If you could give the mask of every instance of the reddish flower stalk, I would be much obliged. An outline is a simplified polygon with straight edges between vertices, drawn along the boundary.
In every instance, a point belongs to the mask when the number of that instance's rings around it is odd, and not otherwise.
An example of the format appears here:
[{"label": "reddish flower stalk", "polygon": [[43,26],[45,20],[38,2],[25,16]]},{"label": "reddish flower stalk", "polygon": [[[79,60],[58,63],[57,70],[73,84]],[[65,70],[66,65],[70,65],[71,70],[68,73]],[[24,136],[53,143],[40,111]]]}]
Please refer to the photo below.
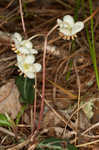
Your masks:
[{"label": "reddish flower stalk", "polygon": [[55,25],[47,34],[45,37],[44,47],[43,60],[43,71],[42,84],[42,96],[41,107],[39,120],[38,124],[38,128],[37,128],[39,131],[40,127],[41,121],[43,117],[44,104],[45,94],[45,82],[46,68],[46,55],[47,41],[48,37],[58,26],[59,25]]}]

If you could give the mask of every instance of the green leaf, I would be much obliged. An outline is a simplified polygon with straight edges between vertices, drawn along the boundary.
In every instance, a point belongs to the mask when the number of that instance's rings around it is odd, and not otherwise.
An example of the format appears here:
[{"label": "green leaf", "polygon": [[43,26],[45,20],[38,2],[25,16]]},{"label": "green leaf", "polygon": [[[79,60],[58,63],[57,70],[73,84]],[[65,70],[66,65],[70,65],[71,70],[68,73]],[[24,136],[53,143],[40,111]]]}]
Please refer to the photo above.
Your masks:
[{"label": "green leaf", "polygon": [[67,144],[67,150],[78,150],[75,146],[71,144]]},{"label": "green leaf", "polygon": [[[78,150],[74,145],[70,144],[69,144],[67,139],[63,139],[51,137],[46,139],[45,139],[39,143],[36,149],[39,150],[44,150],[42,149],[51,150],[49,149],[54,150],[64,150],[62,149],[67,150]],[[64,144],[66,144],[66,146],[65,148],[62,147],[63,144],[65,146]]]},{"label": "green leaf", "polygon": [[18,125],[23,114],[27,107],[27,104],[24,104],[21,109],[21,110],[17,115],[15,123],[16,121],[16,125]]},{"label": "green leaf", "polygon": [[51,137],[49,138],[48,138],[42,141],[41,143],[46,144],[51,143],[52,144],[59,143],[65,140],[58,138]]},{"label": "green leaf", "polygon": [[16,79],[16,84],[20,93],[21,98],[21,102],[28,104],[33,104],[34,99],[34,95],[35,91],[33,86],[34,84],[34,79],[25,78],[22,76],[18,76]]},{"label": "green leaf", "polygon": [[12,125],[8,120],[8,119],[4,114],[0,114],[0,126],[4,126],[11,127]]},{"label": "green leaf", "polygon": [[58,150],[62,150],[63,148],[62,147],[62,143],[66,143],[66,140],[65,139],[61,139],[52,137],[47,139],[46,139],[42,141],[38,144],[37,150],[44,148],[46,148],[46,150],[51,150],[49,149]]}]

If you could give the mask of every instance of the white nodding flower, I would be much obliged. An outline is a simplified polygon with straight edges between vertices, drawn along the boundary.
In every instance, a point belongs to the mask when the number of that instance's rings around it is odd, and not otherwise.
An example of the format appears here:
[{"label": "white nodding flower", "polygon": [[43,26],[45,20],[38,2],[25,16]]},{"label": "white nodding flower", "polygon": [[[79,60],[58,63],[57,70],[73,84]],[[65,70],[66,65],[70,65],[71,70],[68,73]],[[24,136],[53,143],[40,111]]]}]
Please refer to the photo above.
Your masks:
[{"label": "white nodding flower", "polygon": [[17,62],[22,64],[24,61],[24,63],[33,64],[35,61],[35,56],[33,55],[24,55],[20,54],[18,55],[17,56]]},{"label": "white nodding flower", "polygon": [[29,64],[25,62],[19,63],[21,62],[18,62],[18,66],[21,72],[25,74],[25,76],[26,76],[31,79],[35,78],[35,73],[40,71],[41,69],[41,64],[36,63],[32,64]]},{"label": "white nodding flower", "polygon": [[[63,17],[63,20],[57,19],[57,23],[59,27],[59,32],[62,33],[63,36],[72,37],[73,40],[73,37],[77,37],[75,35],[79,32],[84,28],[84,23],[80,21],[74,22],[74,20],[72,16],[68,15],[67,15]],[[68,37],[67,39],[69,39]]]},{"label": "white nodding flower", "polygon": [[17,65],[21,72],[22,73],[26,74],[24,75],[31,79],[35,78],[35,73],[40,71],[41,69],[41,64],[35,63],[34,64],[35,60],[35,56],[33,55],[26,55],[18,54],[17,57]]},{"label": "white nodding flower", "polygon": [[13,40],[15,44],[15,48],[18,50],[14,52],[17,52],[15,53],[28,54],[36,54],[39,52],[37,50],[33,48],[33,46],[32,42],[27,39],[28,40],[22,40],[22,36],[18,33],[17,32],[12,35],[12,40]]},{"label": "white nodding flower", "polygon": [[17,49],[17,53],[26,54],[37,54],[38,52],[36,49],[28,48],[24,46],[21,44],[19,46],[19,43],[16,47]]}]

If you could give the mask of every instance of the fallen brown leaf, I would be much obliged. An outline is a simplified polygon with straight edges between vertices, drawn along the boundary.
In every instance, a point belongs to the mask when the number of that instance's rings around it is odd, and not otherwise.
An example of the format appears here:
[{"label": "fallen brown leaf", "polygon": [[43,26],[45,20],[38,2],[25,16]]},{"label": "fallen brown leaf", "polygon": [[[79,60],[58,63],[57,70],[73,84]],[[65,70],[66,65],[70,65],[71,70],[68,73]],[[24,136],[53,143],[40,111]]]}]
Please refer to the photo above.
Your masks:
[{"label": "fallen brown leaf", "polygon": [[10,113],[11,118],[14,119],[16,118],[16,116],[21,109],[21,105],[19,101],[19,93],[14,81],[15,80],[10,80],[9,82],[4,85],[0,88],[0,113],[4,113],[3,114],[7,112],[9,115]]}]

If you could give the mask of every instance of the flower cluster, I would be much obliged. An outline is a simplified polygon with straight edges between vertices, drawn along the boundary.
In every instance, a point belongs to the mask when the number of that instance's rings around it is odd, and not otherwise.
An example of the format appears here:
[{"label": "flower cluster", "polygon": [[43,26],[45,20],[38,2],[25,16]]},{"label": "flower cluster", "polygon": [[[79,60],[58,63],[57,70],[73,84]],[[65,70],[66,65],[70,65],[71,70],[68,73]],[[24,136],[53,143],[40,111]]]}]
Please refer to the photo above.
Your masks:
[{"label": "flower cluster", "polygon": [[35,73],[40,71],[41,69],[41,64],[37,63],[33,63],[35,62],[35,58],[34,54],[37,54],[38,53],[37,50],[33,49],[33,45],[31,41],[27,40],[23,40],[21,35],[18,33],[14,33],[12,36],[12,41],[14,41],[14,46],[12,43],[12,49],[17,55],[17,65],[21,72],[22,73],[26,74],[24,75],[31,79],[34,78],[35,78]]},{"label": "flower cluster", "polygon": [[[33,45],[31,41],[29,41],[33,38],[31,38],[27,40],[23,40],[21,35],[20,34],[16,32],[17,33],[15,33],[11,36],[12,40],[15,43],[13,44],[12,45],[12,49],[17,55],[17,65],[19,68],[22,74],[23,72],[28,78],[32,78],[31,79],[35,77],[35,73],[40,71],[41,69],[41,64],[35,63],[35,58],[34,54],[37,54],[38,53],[37,50],[33,49]],[[57,19],[57,24],[59,28],[59,32],[60,36],[62,36],[63,39],[71,40],[70,39],[74,40],[75,36],[76,38],[77,36],[76,34],[81,31],[84,27],[84,23],[80,21],[76,22],[74,20],[72,16],[68,15],[67,15],[63,17],[63,20]],[[55,46],[52,50],[51,48],[51,52],[55,54]],[[50,47],[46,48],[49,49],[50,49]]]},{"label": "flower cluster", "polygon": [[59,27],[59,30],[60,34],[63,38],[64,39],[70,40],[70,39],[74,40],[75,36],[76,37],[78,36],[76,34],[81,31],[84,27],[84,23],[80,21],[76,22],[74,22],[74,20],[72,16],[68,15],[67,15],[63,17],[63,20],[57,19],[57,23]]}]

